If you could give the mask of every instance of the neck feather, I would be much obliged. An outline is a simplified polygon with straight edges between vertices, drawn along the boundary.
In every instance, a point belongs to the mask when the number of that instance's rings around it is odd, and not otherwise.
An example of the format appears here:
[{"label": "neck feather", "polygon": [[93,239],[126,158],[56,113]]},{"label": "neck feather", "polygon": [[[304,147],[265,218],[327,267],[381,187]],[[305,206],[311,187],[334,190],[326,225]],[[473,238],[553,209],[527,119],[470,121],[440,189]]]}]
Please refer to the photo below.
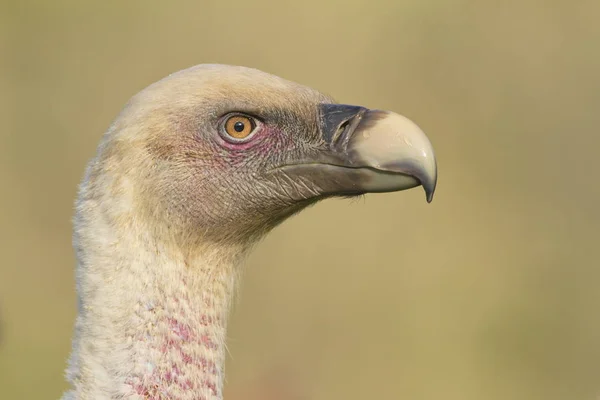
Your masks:
[{"label": "neck feather", "polygon": [[206,248],[192,256],[173,247],[166,247],[134,228],[126,235],[116,235],[109,225],[98,220],[80,229],[75,241],[78,258],[77,283],[79,306],[72,352],[67,376],[74,389],[65,395],[64,399],[106,399],[115,398],[134,399],[213,400],[222,399],[227,319],[234,291],[238,266],[242,258],[242,250],[215,246]]}]

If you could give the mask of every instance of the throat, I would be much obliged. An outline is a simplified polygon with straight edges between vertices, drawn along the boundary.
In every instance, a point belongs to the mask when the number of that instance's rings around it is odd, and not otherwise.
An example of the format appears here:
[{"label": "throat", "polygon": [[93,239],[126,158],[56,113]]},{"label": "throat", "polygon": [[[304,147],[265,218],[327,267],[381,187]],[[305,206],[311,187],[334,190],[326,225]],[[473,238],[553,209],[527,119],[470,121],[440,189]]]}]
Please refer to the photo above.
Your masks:
[{"label": "throat", "polygon": [[197,400],[221,400],[226,350],[225,344],[227,321],[235,286],[238,258],[218,251],[204,252],[202,256],[191,259],[171,254],[167,258],[164,251],[142,253],[121,266],[85,265],[95,257],[81,258],[78,273],[86,272],[78,277],[78,289],[80,297],[80,307],[68,376],[74,387],[73,399],[102,398]]},{"label": "throat", "polygon": [[[127,340],[131,340],[133,365],[132,373],[127,376],[124,383],[132,388],[134,393],[146,399],[221,399],[224,372],[226,328],[229,305],[229,288],[226,282],[204,281],[202,285],[192,284],[183,278],[177,290],[157,296],[142,296],[136,305],[132,320],[133,329]],[[221,286],[220,290],[215,290],[215,284]]]}]

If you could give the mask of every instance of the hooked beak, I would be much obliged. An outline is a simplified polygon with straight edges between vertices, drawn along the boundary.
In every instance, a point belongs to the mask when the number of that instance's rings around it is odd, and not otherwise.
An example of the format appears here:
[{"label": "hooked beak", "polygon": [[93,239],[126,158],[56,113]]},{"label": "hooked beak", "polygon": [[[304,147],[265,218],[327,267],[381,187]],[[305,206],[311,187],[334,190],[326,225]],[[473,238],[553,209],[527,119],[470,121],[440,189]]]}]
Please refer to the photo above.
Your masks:
[{"label": "hooked beak", "polygon": [[393,112],[367,109],[363,107],[339,104],[320,104],[320,132],[325,145],[324,149],[298,163],[286,166],[286,170],[312,181],[323,195],[352,195],[373,192],[392,192],[423,186],[428,203],[432,201],[437,181],[437,167],[432,145],[420,128],[409,119]]}]

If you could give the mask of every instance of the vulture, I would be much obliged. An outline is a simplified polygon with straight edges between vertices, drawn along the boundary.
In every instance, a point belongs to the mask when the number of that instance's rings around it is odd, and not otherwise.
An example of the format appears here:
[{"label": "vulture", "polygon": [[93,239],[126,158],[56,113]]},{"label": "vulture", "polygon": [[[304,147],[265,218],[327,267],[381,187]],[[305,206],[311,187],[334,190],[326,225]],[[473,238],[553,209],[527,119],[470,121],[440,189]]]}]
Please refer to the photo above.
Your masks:
[{"label": "vulture", "polygon": [[391,112],[338,103],[318,91],[258,70],[239,66],[201,64],[165,77],[132,97],[104,135],[80,185],[75,208],[73,244],[77,260],[76,285],[78,304],[72,348],[66,373],[69,386],[62,399],[127,399],[222,400],[227,321],[241,264],[256,243],[282,221],[319,200],[337,196],[348,197],[377,192],[392,192],[422,186],[430,203],[436,186],[437,168],[431,143],[418,126],[404,116]]}]

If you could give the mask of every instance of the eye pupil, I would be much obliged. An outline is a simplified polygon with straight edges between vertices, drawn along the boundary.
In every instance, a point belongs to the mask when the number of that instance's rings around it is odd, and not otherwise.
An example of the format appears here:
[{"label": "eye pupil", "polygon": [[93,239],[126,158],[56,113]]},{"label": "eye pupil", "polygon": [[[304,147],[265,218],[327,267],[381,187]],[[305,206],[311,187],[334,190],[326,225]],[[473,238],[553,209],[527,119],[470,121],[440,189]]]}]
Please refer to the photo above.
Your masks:
[{"label": "eye pupil", "polygon": [[245,128],[245,124],[242,122],[239,121],[234,124],[234,130],[237,132],[242,132]]}]

